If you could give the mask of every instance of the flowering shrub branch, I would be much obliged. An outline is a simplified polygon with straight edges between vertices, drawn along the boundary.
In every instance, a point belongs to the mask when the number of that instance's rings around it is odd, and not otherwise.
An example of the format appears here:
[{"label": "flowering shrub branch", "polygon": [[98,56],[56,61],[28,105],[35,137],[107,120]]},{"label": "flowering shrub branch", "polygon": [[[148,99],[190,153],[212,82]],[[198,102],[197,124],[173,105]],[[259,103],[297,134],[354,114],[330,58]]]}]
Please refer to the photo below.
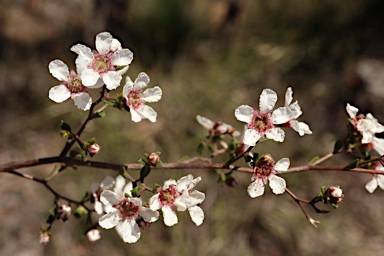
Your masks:
[{"label": "flowering shrub branch", "polygon": [[[133,59],[133,53],[128,49],[122,47],[119,41],[106,31],[96,36],[96,51],[78,43],[70,49],[77,54],[75,72],[60,60],[52,60],[48,66],[49,72],[62,83],[49,89],[49,98],[55,102],[59,103],[71,98],[79,109],[90,112],[76,133],[68,123],[62,121],[60,135],[67,140],[62,150],[57,156],[7,163],[0,166],[0,172],[7,173],[41,184],[54,196],[53,207],[49,213],[46,226],[40,230],[40,243],[49,243],[52,225],[58,220],[69,221],[73,211],[76,218],[86,218],[85,234],[90,241],[101,239],[100,228],[108,229],[115,228],[124,242],[131,243],[137,242],[141,235],[141,231],[149,228],[151,224],[161,217],[167,227],[178,223],[177,212],[188,211],[193,222],[198,226],[203,223],[205,214],[201,205],[205,199],[205,193],[196,189],[202,177],[194,177],[190,174],[181,178],[164,181],[163,185],[148,186],[145,182],[152,170],[188,169],[213,170],[217,172],[220,183],[233,187],[238,185],[233,173],[244,173],[251,176],[247,191],[251,198],[261,197],[265,192],[267,183],[275,195],[287,193],[298,205],[308,221],[316,227],[320,222],[312,218],[303,205],[309,205],[316,213],[323,214],[330,211],[318,208],[318,203],[329,204],[335,209],[344,198],[344,190],[338,186],[322,187],[319,194],[309,200],[300,198],[291,191],[283,177],[287,174],[308,171],[331,171],[369,173],[372,177],[365,187],[368,192],[373,193],[377,187],[384,189],[384,140],[375,135],[384,132],[384,128],[372,114],[358,114],[358,109],[348,103],[346,107],[348,118],[347,137],[336,142],[333,152],[302,166],[290,167],[291,161],[286,157],[276,161],[270,154],[260,155],[254,151],[261,142],[270,139],[281,144],[285,138],[284,128],[292,128],[301,136],[312,134],[309,124],[296,120],[303,114],[298,101],[293,102],[293,92],[291,87],[286,90],[284,106],[275,108],[278,99],[275,91],[265,88],[260,95],[258,108],[246,105],[239,106],[234,112],[236,118],[245,124],[243,135],[229,124],[213,121],[197,114],[196,120],[209,132],[206,138],[198,147],[199,155],[209,151],[209,158],[198,156],[183,161],[162,163],[159,152],[146,153],[137,163],[121,164],[88,160],[101,152],[102,147],[96,142],[96,137],[86,141],[81,135],[91,120],[104,117],[106,108],[110,107],[129,112],[134,123],[147,119],[151,122],[156,122],[158,112],[146,104],[159,101],[162,96],[162,89],[158,86],[144,90],[150,83],[150,77],[142,71],[134,81],[127,76],[121,93],[111,96],[111,91],[118,88]],[[116,170],[116,177],[106,176],[102,182],[92,184],[81,200],[72,199],[56,191],[49,182],[67,169],[77,167]],[[55,169],[44,179],[20,172],[21,169],[55,163]],[[352,162],[341,165],[320,165],[337,154],[351,155]],[[89,90],[100,89],[100,97],[93,101],[89,94]],[[223,164],[214,161],[220,155],[225,155],[227,160]],[[150,193],[150,200],[143,201],[142,193]],[[133,178],[133,170],[140,170],[139,177]]]}]

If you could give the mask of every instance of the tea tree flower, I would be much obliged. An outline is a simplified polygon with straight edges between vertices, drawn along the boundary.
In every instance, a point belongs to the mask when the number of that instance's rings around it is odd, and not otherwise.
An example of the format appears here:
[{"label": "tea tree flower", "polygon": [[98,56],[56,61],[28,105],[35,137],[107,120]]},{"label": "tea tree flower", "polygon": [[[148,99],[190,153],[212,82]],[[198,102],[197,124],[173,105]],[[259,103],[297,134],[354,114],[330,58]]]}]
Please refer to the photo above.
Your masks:
[{"label": "tea tree flower", "polygon": [[[369,193],[373,193],[379,186],[383,191],[384,189],[384,175],[380,174],[373,174],[373,176],[371,180],[366,184],[365,188]],[[379,164],[375,166],[375,170],[379,170],[384,171],[384,167],[380,164]]]},{"label": "tea tree flower", "polygon": [[163,218],[165,225],[170,226],[175,225],[178,221],[178,219],[175,211],[183,211],[188,210],[192,220],[197,226],[201,225],[204,219],[204,212],[198,205],[203,202],[205,198],[205,194],[201,192],[194,189],[197,184],[201,179],[201,177],[194,179],[192,175],[188,175],[179,179],[177,182],[171,179],[165,182],[163,187],[158,189],[158,193],[150,198],[149,203],[151,209],[156,210],[161,209],[163,213]]},{"label": "tea tree flower", "polygon": [[264,186],[269,180],[269,185],[272,190],[276,195],[281,194],[285,192],[286,184],[285,180],[282,178],[277,176],[276,173],[279,172],[287,171],[290,164],[289,158],[283,158],[275,163],[271,156],[267,155],[264,155],[255,163],[253,176],[252,177],[252,183],[249,185],[247,190],[250,197],[254,198],[263,195],[265,190]]},{"label": "tea tree flower", "polygon": [[87,232],[86,236],[90,242],[94,242],[100,239],[101,237],[100,231],[97,229],[92,229]]},{"label": "tea tree flower", "polygon": [[238,131],[230,125],[225,123],[219,122],[214,122],[207,118],[199,115],[197,115],[196,118],[197,122],[210,132],[210,134],[215,135],[228,134],[232,136],[233,137],[239,136],[240,132]]},{"label": "tea tree flower", "polygon": [[79,73],[80,73],[83,83],[86,87],[93,88],[100,88],[105,84],[108,90],[112,90],[117,88],[120,84],[123,75],[128,69],[129,65],[133,59],[133,53],[128,49],[123,49],[117,39],[114,39],[110,33],[106,32],[97,34],[95,43],[97,51],[93,51],[85,45],[79,44],[72,46],[70,50],[78,54],[76,61],[76,65]]},{"label": "tea tree flower", "polygon": [[83,84],[81,79],[74,70],[69,71],[68,67],[63,61],[59,60],[54,60],[49,63],[48,68],[53,77],[57,78],[62,84],[52,87],[49,92],[49,98],[57,103],[61,103],[69,98],[73,99],[76,106],[80,109],[85,110],[89,110],[92,103],[92,100],[88,93],[87,88]]},{"label": "tea tree flower", "polygon": [[114,192],[120,196],[121,197],[125,197],[125,194],[128,194],[130,197],[131,195],[131,191],[133,188],[133,186],[131,182],[126,182],[126,179],[121,175],[120,175],[116,177],[115,182]]},{"label": "tea tree flower", "polygon": [[103,228],[108,229],[116,227],[116,230],[125,243],[134,243],[141,237],[141,232],[139,227],[136,221],[142,218],[145,222],[153,222],[157,220],[159,216],[158,212],[142,206],[142,202],[140,198],[124,198],[113,192],[113,191],[106,190],[102,192],[100,199],[102,203],[107,207],[104,208],[108,209],[106,214],[99,219],[99,225]]},{"label": "tea tree flower", "polygon": [[95,211],[99,214],[101,214],[104,212],[103,205],[100,201],[100,196],[103,191],[112,187],[115,183],[114,177],[106,176],[101,183],[93,183],[91,186],[91,192],[95,200],[94,207]]},{"label": "tea tree flower", "polygon": [[253,108],[247,105],[243,105],[238,107],[235,111],[235,115],[238,120],[247,123],[248,129],[245,131],[243,143],[251,146],[255,146],[260,139],[264,137],[280,142],[284,141],[285,134],[283,130],[275,125],[283,124],[293,119],[294,115],[290,109],[291,108],[279,108],[272,112],[273,107],[274,107],[277,100],[277,94],[273,90],[269,89],[264,89],[260,95],[259,104],[259,110]]},{"label": "tea tree flower", "polygon": [[160,87],[156,86],[153,88],[148,89],[144,91],[143,90],[148,84],[150,81],[149,76],[145,73],[141,71],[134,83],[129,77],[126,78],[126,82],[123,91],[123,95],[126,101],[126,105],[129,107],[132,121],[139,122],[143,119],[147,119],[152,122],[156,122],[157,114],[155,110],[144,103],[149,102],[156,102],[160,100],[162,96],[162,91]]}]

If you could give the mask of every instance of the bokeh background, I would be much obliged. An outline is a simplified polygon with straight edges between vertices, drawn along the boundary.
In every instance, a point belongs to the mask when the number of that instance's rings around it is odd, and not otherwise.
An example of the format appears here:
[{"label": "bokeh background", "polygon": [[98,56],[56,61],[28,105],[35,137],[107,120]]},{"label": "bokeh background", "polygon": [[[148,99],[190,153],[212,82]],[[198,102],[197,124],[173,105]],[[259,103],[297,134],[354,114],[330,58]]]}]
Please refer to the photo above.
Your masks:
[{"label": "bokeh background", "polygon": [[[60,119],[78,128],[88,113],[77,110],[71,100],[61,104],[52,103],[47,97],[49,89],[59,82],[48,73],[48,63],[54,59],[62,59],[73,69],[76,55],[68,49],[79,41],[93,48],[95,35],[108,30],[136,55],[127,75],[134,79],[141,70],[149,74],[152,86],[159,85],[163,90],[163,100],[153,105],[159,115],[156,124],[145,121],[133,124],[128,113],[108,108],[106,117],[92,122],[83,135],[84,139],[95,137],[103,149],[93,160],[121,163],[134,163],[146,152],[161,151],[163,161],[176,161],[185,156],[195,156],[198,143],[204,138],[205,132],[194,119],[197,114],[229,123],[241,131],[243,123],[237,122],[232,112],[242,103],[257,107],[260,93],[264,88],[271,88],[278,93],[281,106],[286,88],[291,85],[304,113],[300,119],[310,125],[314,135],[300,137],[289,129],[284,143],[264,142],[254,150],[260,153],[270,152],[275,159],[290,157],[292,166],[307,164],[314,156],[321,156],[331,151],[335,140],[345,136],[347,116],[344,105],[349,102],[359,107],[363,113],[371,112],[383,123],[384,71],[384,2],[379,0],[332,1],[292,0],[288,1],[238,0],[187,1],[173,0],[66,0],[0,0],[0,163],[57,155],[65,142],[59,135]],[[370,195],[363,187],[372,177],[351,173],[301,173],[284,176],[290,189],[300,196],[309,199],[317,194],[321,186],[340,185],[345,191],[345,199],[338,209],[327,215],[317,215],[307,208],[312,217],[322,222],[316,230],[306,220],[299,208],[287,194],[276,196],[268,189],[262,198],[252,199],[245,193],[251,177],[245,174],[234,174],[239,184],[235,189],[216,184],[217,178],[214,171],[196,170],[192,174],[204,177],[197,189],[206,193],[206,199],[202,206],[207,216],[202,226],[196,227],[186,213],[179,213],[179,224],[169,229],[160,220],[147,229],[136,244],[124,244],[114,230],[104,231],[101,240],[92,244],[83,235],[83,222],[73,218],[69,223],[55,223],[51,242],[45,246],[38,243],[38,232],[45,221],[53,201],[53,196],[38,184],[6,174],[0,176],[0,255],[11,255],[181,255],[379,255],[384,251],[383,190]],[[81,168],[65,172],[51,182],[59,191],[74,198],[80,198],[93,182],[99,182],[107,175],[117,176],[113,171]],[[186,170],[151,173],[146,183],[150,185],[171,178],[177,179],[191,172]],[[44,166],[23,171],[43,178],[54,166]],[[338,156],[328,164],[346,164],[350,159]]]}]

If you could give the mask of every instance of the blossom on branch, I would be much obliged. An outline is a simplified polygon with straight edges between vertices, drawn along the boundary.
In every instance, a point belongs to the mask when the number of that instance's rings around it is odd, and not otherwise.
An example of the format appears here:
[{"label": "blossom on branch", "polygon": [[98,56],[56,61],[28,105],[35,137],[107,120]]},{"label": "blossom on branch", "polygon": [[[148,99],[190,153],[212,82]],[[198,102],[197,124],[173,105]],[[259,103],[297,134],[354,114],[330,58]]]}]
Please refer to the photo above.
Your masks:
[{"label": "blossom on branch", "polygon": [[142,202],[140,198],[124,198],[113,192],[106,189],[101,195],[100,199],[102,203],[106,206],[107,214],[99,218],[99,224],[102,228],[109,229],[115,227],[118,233],[125,243],[134,243],[140,238],[141,234],[140,228],[136,221],[143,219],[146,222],[152,223],[158,219],[159,215],[158,211],[153,210],[142,206]]},{"label": "blossom on branch", "polygon": [[91,192],[95,200],[94,207],[95,210],[97,214],[101,214],[104,213],[103,205],[100,200],[100,196],[103,191],[110,188],[115,184],[115,180],[112,177],[108,176],[106,177],[105,177],[101,183],[92,183],[91,186]]},{"label": "blossom on branch", "polygon": [[123,89],[123,95],[126,101],[126,104],[129,108],[131,114],[131,118],[133,122],[139,122],[143,119],[147,119],[152,122],[156,122],[157,114],[155,110],[144,103],[149,102],[157,102],[161,99],[162,95],[162,91],[160,87],[156,86],[153,88],[148,89],[143,92],[143,88],[147,86],[150,81],[149,76],[145,73],[141,71],[134,83],[127,75],[125,87]]},{"label": "blossom on branch", "polygon": [[69,98],[71,98],[74,100],[74,104],[80,109],[85,110],[89,110],[92,103],[92,100],[88,93],[87,88],[83,84],[81,79],[74,70],[69,71],[68,67],[63,61],[59,60],[54,60],[49,63],[48,68],[53,77],[57,78],[60,81],[64,83],[53,87],[49,91],[49,98],[55,102],[59,103],[63,102]]},{"label": "blossom on branch", "polygon": [[[383,191],[384,189],[384,175],[382,174],[373,174],[373,176],[371,180],[366,184],[365,188],[369,193],[373,193],[379,186]],[[380,164],[377,164],[375,168],[373,169],[377,170],[384,171],[384,167]]]},{"label": "blossom on branch", "polygon": [[289,158],[283,158],[275,163],[271,156],[267,155],[264,155],[255,163],[253,176],[252,177],[252,183],[249,185],[247,190],[250,197],[254,198],[263,195],[265,190],[265,185],[269,180],[269,185],[272,190],[276,195],[281,194],[285,192],[286,184],[284,179],[276,175],[277,172],[282,172],[287,171],[290,164]]},{"label": "blossom on branch", "polygon": [[214,122],[207,118],[199,115],[197,115],[196,118],[197,122],[210,132],[208,133],[215,135],[228,134],[233,137],[236,137],[240,135],[240,132],[238,131],[230,125],[222,122]]},{"label": "blossom on branch", "polygon": [[264,137],[280,142],[284,141],[285,134],[283,130],[277,126],[286,123],[294,119],[295,115],[289,107],[284,107],[277,109],[272,112],[273,109],[277,100],[277,95],[272,89],[264,89],[260,95],[259,104],[259,110],[253,108],[247,105],[239,106],[235,111],[235,115],[238,120],[247,123],[248,129],[245,131],[243,143],[254,147],[260,139]]},{"label": "blossom on branch", "polygon": [[80,44],[75,45],[71,47],[71,51],[77,53],[76,63],[77,69],[82,79],[84,86],[91,88],[100,88],[105,84],[107,89],[112,90],[120,86],[122,75],[128,70],[129,66],[133,59],[133,53],[128,49],[123,49],[119,41],[113,38],[109,32],[102,32],[97,35],[95,43],[97,51],[93,51],[87,46]]},{"label": "blossom on branch", "polygon": [[197,226],[201,225],[204,219],[204,212],[198,205],[202,203],[205,198],[205,194],[201,192],[194,189],[197,184],[201,179],[201,177],[195,178],[190,174],[181,178],[177,182],[171,179],[165,182],[163,187],[158,189],[158,193],[150,198],[149,203],[151,209],[156,210],[161,209],[163,213],[163,218],[165,225],[170,226],[175,225],[178,221],[178,219],[175,211],[183,211],[188,210],[192,220]]}]

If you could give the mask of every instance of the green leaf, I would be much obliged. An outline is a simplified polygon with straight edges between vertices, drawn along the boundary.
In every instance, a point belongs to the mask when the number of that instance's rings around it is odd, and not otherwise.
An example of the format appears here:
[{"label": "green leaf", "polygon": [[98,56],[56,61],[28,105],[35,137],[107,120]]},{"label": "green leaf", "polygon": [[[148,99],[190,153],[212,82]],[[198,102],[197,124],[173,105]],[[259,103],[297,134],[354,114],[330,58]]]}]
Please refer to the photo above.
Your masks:
[{"label": "green leaf", "polygon": [[153,188],[152,191],[153,193],[157,193],[158,188],[162,188],[160,187],[162,186],[156,183]]},{"label": "green leaf", "polygon": [[146,165],[144,165],[141,170],[140,173],[140,180],[143,184],[144,181],[144,178],[148,176],[151,170],[150,166]]},{"label": "green leaf", "polygon": [[335,154],[341,151],[343,147],[344,146],[342,141],[341,140],[337,140],[335,143],[334,147],[333,154]]},{"label": "green leaf", "polygon": [[62,130],[68,131],[71,132],[71,128],[69,124],[68,124],[62,120],[61,121],[61,126],[60,126]]},{"label": "green leaf", "polygon": [[94,118],[101,118],[106,116],[106,112],[104,111],[100,111],[102,112],[96,112],[94,116]]},{"label": "green leaf", "polygon": [[345,167],[343,168],[346,170],[350,170],[355,168],[359,166],[359,164],[360,160],[358,159],[356,159],[353,161]]},{"label": "green leaf", "polygon": [[118,170],[119,172],[119,174],[123,176],[124,177],[125,177],[127,169],[126,171],[126,167],[122,167]]},{"label": "green leaf", "polygon": [[132,197],[139,197],[140,195],[139,193],[142,189],[142,185],[141,187],[140,185],[136,187],[131,190]]},{"label": "green leaf", "polygon": [[114,107],[115,105],[115,101],[113,100],[103,100],[104,103],[110,106]]},{"label": "green leaf", "polygon": [[145,165],[148,163],[144,160],[146,159],[141,158],[137,161],[140,163],[144,165]]},{"label": "green leaf", "polygon": [[198,145],[197,152],[199,155],[202,155],[203,150],[204,150],[206,145],[204,144],[206,143],[202,142]]},{"label": "green leaf", "polygon": [[312,158],[309,163],[310,164],[314,163],[320,159],[320,157],[318,156],[316,156]]}]

